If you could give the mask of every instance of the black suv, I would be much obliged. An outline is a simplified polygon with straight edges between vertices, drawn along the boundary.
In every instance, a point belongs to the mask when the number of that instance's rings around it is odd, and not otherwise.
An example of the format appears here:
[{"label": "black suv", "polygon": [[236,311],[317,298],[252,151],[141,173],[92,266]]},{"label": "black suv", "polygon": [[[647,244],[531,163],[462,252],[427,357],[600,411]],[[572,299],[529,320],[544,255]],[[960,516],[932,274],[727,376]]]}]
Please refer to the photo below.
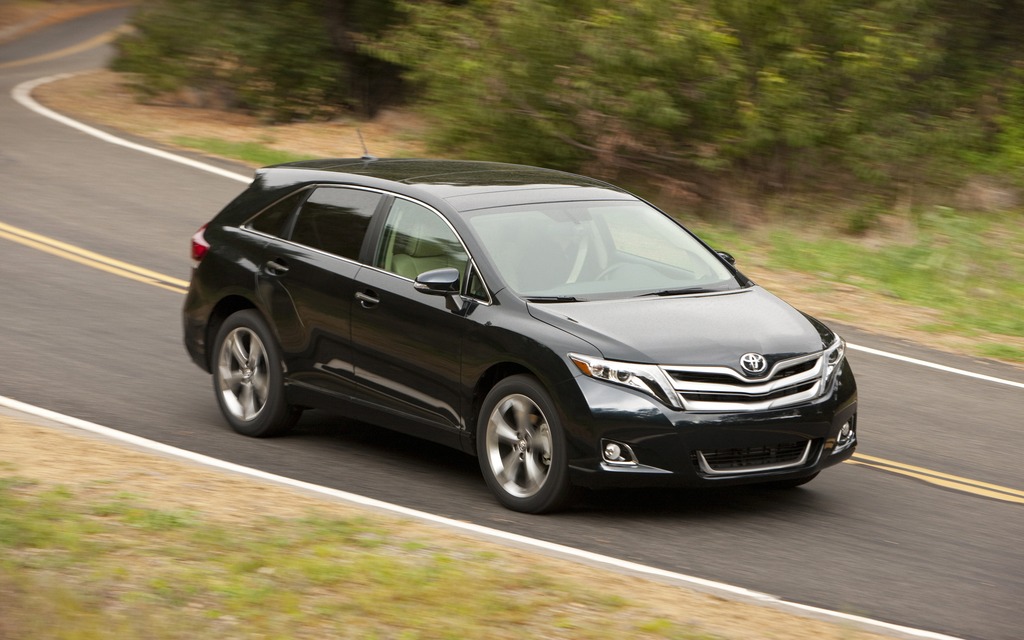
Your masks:
[{"label": "black suv", "polygon": [[325,408],[477,454],[485,480],[500,502],[514,510],[537,513],[562,507],[578,487],[767,484],[796,487],[852,455],[856,445],[857,387],[840,338],[820,322],[792,308],[736,271],[730,255],[713,251],[670,216],[623,190],[595,179],[533,167],[463,161],[350,159],[292,163],[259,170],[252,184],[191,239],[194,271],[184,310],[185,343],[193,360],[212,375],[216,398],[228,423],[240,433],[261,438],[291,427],[305,408]]}]

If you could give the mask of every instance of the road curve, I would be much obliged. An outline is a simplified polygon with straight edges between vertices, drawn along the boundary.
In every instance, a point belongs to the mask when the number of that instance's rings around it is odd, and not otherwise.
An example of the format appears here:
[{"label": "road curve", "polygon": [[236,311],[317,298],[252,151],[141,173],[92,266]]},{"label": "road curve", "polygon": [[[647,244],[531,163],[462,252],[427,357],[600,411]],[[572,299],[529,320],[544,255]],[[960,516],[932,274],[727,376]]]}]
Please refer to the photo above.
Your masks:
[{"label": "road curve", "polygon": [[[449,517],[776,595],[789,600],[967,638],[1019,640],[1024,621],[1018,602],[1024,597],[1023,505],[932,481],[903,467],[868,463],[881,460],[971,481],[960,485],[1024,489],[1020,466],[1024,394],[1019,388],[851,349],[849,355],[861,386],[861,444],[859,464],[842,464],[799,491],[777,493],[747,489],[707,493],[674,491],[592,493],[572,512],[534,518],[502,509],[491,499],[472,459],[428,443],[312,411],[294,435],[266,442],[233,435],[218,415],[208,378],[189,362],[181,345],[179,292],[81,263],[11,238],[30,234],[180,281],[188,279],[188,237],[242,188],[236,181],[109,144],[26,109],[10,96],[14,87],[31,79],[99,67],[110,53],[104,47],[73,48],[118,26],[127,10],[98,12],[0,46],[0,101],[0,224],[0,333],[0,350],[7,365],[0,377],[0,395],[239,464]],[[1022,384],[1024,373],[1011,367],[938,353],[896,340],[838,327],[851,343]],[[243,175],[251,171],[218,163]]]}]

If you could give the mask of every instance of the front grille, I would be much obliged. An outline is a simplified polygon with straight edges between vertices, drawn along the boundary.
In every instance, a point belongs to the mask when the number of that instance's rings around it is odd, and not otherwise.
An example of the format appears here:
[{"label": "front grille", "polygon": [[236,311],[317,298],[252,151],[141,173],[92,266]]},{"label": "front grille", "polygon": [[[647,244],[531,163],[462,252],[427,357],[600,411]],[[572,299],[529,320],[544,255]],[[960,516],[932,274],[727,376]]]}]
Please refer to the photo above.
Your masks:
[{"label": "front grille", "polygon": [[[667,368],[670,376],[674,381],[684,384],[695,382],[709,384],[735,384],[737,380],[751,384],[756,383],[743,377],[738,378],[736,373],[731,370],[727,372],[714,372],[712,367],[688,369],[680,367],[678,368]],[[797,362],[776,367],[770,379],[778,379],[790,377],[814,369],[817,363],[813,357],[809,359],[803,359]],[[756,382],[762,382],[765,378],[760,378]]]},{"label": "front grille", "polygon": [[756,411],[787,406],[810,400],[817,396],[823,385],[826,368],[823,351],[779,362],[763,377],[751,379],[728,367],[720,366],[667,366],[661,367],[668,375],[683,407],[692,411]]},{"label": "front grille", "polygon": [[750,448],[739,448],[695,451],[693,455],[698,466],[705,475],[737,475],[798,467],[804,465],[810,456],[813,440],[802,441]]},{"label": "front grille", "polygon": [[789,397],[795,394],[801,394],[816,387],[817,381],[811,381],[803,384],[785,388],[771,393],[759,394],[720,393],[716,394],[694,393],[687,394],[686,398],[693,401],[722,403],[755,402],[771,401]]}]

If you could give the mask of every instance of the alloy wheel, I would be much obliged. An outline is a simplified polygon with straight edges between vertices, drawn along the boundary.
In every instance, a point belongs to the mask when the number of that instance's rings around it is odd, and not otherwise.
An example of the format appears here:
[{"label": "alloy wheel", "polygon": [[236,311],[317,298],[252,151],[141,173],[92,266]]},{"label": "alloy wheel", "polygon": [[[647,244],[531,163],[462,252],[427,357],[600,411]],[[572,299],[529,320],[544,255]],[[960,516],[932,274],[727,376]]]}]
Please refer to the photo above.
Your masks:
[{"label": "alloy wheel", "polygon": [[493,476],[507,493],[518,498],[528,498],[534,495],[542,488],[550,473],[552,454],[552,438],[550,426],[539,406],[527,396],[513,393],[497,403],[488,420],[486,438],[486,456]]},{"label": "alloy wheel", "polygon": [[223,402],[223,406],[238,420],[248,422],[257,418],[267,403],[270,381],[266,350],[262,342],[255,332],[246,327],[239,327],[230,332],[222,342],[218,360],[218,373],[219,389]]}]

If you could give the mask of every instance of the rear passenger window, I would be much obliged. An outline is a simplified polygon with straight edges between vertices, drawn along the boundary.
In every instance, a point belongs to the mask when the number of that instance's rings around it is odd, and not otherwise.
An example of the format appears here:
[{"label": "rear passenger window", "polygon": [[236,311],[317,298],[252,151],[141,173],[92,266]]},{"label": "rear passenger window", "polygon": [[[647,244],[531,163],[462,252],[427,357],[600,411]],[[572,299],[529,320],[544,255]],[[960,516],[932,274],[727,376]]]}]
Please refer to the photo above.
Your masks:
[{"label": "rear passenger window", "polygon": [[290,238],[294,242],[353,260],[358,260],[361,247],[372,216],[382,196],[377,193],[355,189],[328,187],[316,188],[302,206]]},{"label": "rear passenger window", "polygon": [[263,211],[250,221],[248,226],[256,231],[277,237],[287,237],[287,225],[291,220],[292,215],[306,194],[307,190],[301,190],[280,200]]}]

